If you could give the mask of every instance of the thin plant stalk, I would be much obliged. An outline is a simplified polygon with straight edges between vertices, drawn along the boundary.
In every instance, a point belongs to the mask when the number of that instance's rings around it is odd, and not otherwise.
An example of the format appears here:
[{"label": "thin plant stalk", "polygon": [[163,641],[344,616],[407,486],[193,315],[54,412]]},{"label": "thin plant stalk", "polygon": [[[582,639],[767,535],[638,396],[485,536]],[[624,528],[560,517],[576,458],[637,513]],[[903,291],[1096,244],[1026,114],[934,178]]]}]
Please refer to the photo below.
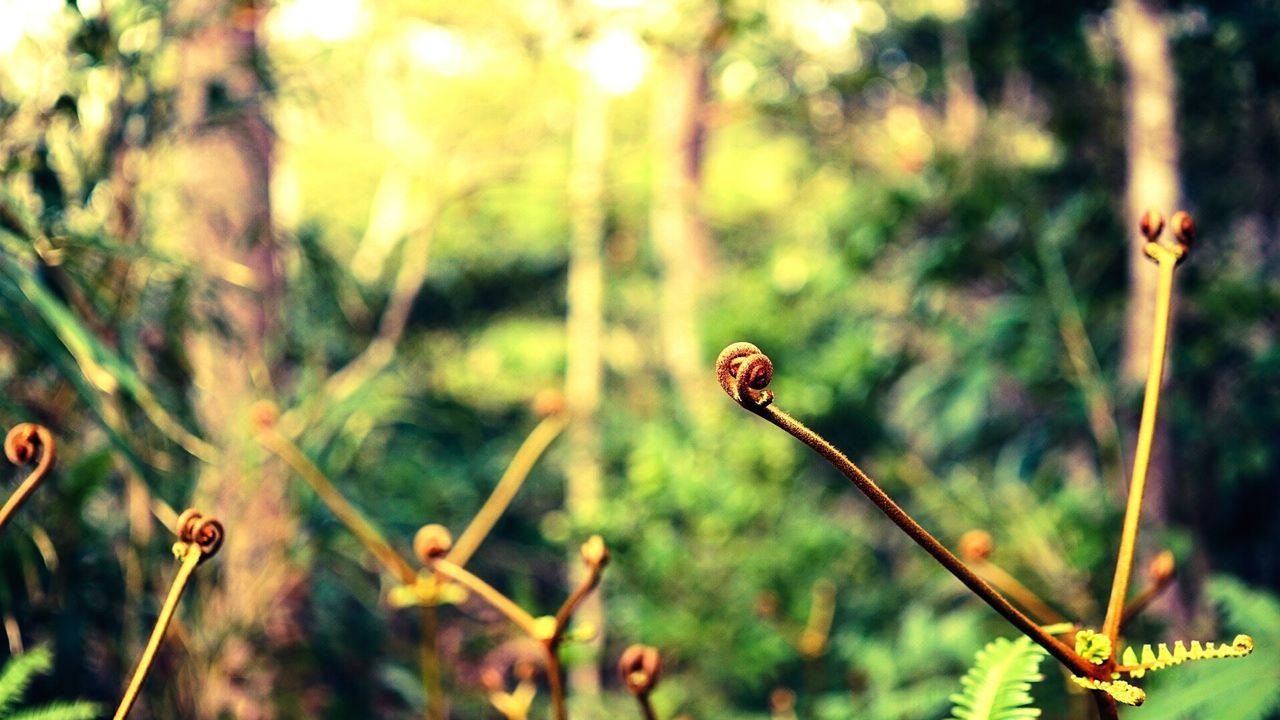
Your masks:
[{"label": "thin plant stalk", "polygon": [[1148,473],[1165,363],[1174,270],[1179,256],[1152,242],[1159,269],[1154,328],[1152,340],[1151,354],[1130,488],[1113,582],[1102,632],[1116,645],[1123,618],[1138,534],[1142,503]]},{"label": "thin plant stalk", "polygon": [[436,605],[421,605],[420,610],[422,629],[420,636],[419,648],[421,671],[423,686],[426,692],[426,712],[429,720],[446,720],[442,674],[437,650],[438,620]]},{"label": "thin plant stalk", "polygon": [[0,509],[0,530],[2,530],[19,508],[48,474],[54,462],[56,444],[50,431],[43,426],[33,423],[21,423],[10,430],[4,442],[5,453],[10,462],[17,464],[24,464],[31,461],[39,450],[39,459],[35,467],[28,475]]},{"label": "thin plant stalk", "polygon": [[547,668],[548,685],[552,703],[553,717],[557,720],[568,720],[563,680],[563,673],[558,654],[558,648],[552,646],[548,643],[544,643],[544,652]]},{"label": "thin plant stalk", "polygon": [[441,575],[461,585],[484,600],[532,638],[539,640],[544,639],[546,632],[540,632],[538,620],[489,584],[469,571],[444,558],[438,558],[433,561],[432,568]]},{"label": "thin plant stalk", "polygon": [[648,694],[636,696],[643,716],[645,720],[657,720],[657,715],[652,705],[651,699]]},{"label": "thin plant stalk", "polygon": [[1176,573],[1176,561],[1172,551],[1165,550],[1153,557],[1148,565],[1147,572],[1148,583],[1138,595],[1125,606],[1122,617],[1122,626],[1142,611],[1162,592],[1172,584]]},{"label": "thin plant stalk", "polygon": [[971,570],[911,517],[856,465],[820,435],[772,404],[773,394],[767,387],[772,378],[772,363],[757,347],[740,342],[725,349],[716,364],[722,385],[731,397],[743,407],[782,429],[818,453],[842,474],[894,523],[953,575],[1019,630],[1029,637],[1078,676],[1106,680],[1110,677],[1100,666],[1090,663],[1065,644],[1047,633]]},{"label": "thin plant stalk", "polygon": [[530,433],[515,454],[491,494],[459,537],[446,558],[459,566],[465,565],[505,511],[538,460],[567,425],[567,414],[562,412],[546,416]]},{"label": "thin plant stalk", "polygon": [[1100,675],[1098,667],[1084,660],[1065,644],[1041,630],[1040,626],[1025,615],[965,565],[904,511],[849,459],[823,438],[786,413],[769,405],[757,413],[816,451],[847,478],[892,521],[945,568],[1003,617],[1078,675],[1092,677]]},{"label": "thin plant stalk", "polygon": [[417,582],[417,572],[390,544],[376,527],[366,519],[356,507],[350,503],[306,454],[273,427],[267,427],[258,434],[258,440],[265,448],[285,461],[313,490],[324,503],[386,569],[404,584],[411,586]]},{"label": "thin plant stalk", "polygon": [[178,603],[192,573],[201,560],[201,550],[196,544],[190,544],[184,549],[179,570],[171,587],[144,651],[115,714],[114,720],[124,720],[134,703],[174,614]]},{"label": "thin plant stalk", "polygon": [[[281,458],[303,479],[334,514],[357,538],[385,569],[406,586],[413,586],[419,580],[416,571],[390,544],[379,530],[363,516],[357,508],[348,501],[311,459],[271,424],[260,429],[257,440],[269,451]],[[433,720],[443,720],[445,716],[442,677],[436,646],[436,616],[434,607],[424,607],[422,611],[423,629],[420,639],[419,651],[422,677],[426,696],[426,715]]]},{"label": "thin plant stalk", "polygon": [[178,604],[194,570],[200,563],[216,554],[223,541],[224,531],[220,522],[213,518],[207,518],[194,509],[188,509],[180,515],[177,524],[179,541],[173,548],[181,563],[143,653],[115,714],[114,720],[124,720],[133,706],[175,612]]},{"label": "thin plant stalk", "polygon": [[414,539],[415,554],[438,575],[462,585],[501,613],[533,640],[539,643],[543,651],[551,697],[554,719],[567,720],[562,666],[558,654],[565,632],[574,613],[589,594],[598,587],[603,571],[609,560],[609,552],[600,535],[592,536],[581,546],[581,555],[587,571],[582,580],[561,606],[555,615],[536,618],[483,580],[448,559],[453,542],[447,529],[437,523],[421,527]]},{"label": "thin plant stalk", "polygon": [[1117,702],[1109,695],[1103,692],[1093,692],[1089,694],[1094,696],[1100,720],[1119,720],[1119,714]]},{"label": "thin plant stalk", "polygon": [[1000,566],[990,561],[983,561],[974,564],[976,572],[992,585],[1002,591],[1027,610],[1041,625],[1050,625],[1068,623],[1067,619],[1051,607],[1037,595]]}]

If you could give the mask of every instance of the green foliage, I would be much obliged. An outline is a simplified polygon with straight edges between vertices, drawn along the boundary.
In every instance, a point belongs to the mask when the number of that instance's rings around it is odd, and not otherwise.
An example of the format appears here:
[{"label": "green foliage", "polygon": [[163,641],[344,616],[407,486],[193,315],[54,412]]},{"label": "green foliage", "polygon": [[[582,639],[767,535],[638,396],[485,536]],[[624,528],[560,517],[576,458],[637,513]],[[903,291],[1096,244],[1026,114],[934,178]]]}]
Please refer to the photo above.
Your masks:
[{"label": "green foliage", "polygon": [[80,701],[59,701],[39,706],[19,709],[19,705],[35,678],[49,673],[53,667],[53,654],[47,647],[37,647],[23,654],[11,658],[0,670],[0,720],[92,720],[100,716],[100,708],[96,704]]},{"label": "green foliage", "polygon": [[951,717],[957,720],[1021,720],[1040,717],[1041,710],[1029,706],[1033,699],[1030,693],[1031,685],[1043,679],[1038,667],[1048,653],[1023,635],[1013,641],[998,637],[977,653],[975,663],[961,680],[962,691],[950,697],[954,705]]}]

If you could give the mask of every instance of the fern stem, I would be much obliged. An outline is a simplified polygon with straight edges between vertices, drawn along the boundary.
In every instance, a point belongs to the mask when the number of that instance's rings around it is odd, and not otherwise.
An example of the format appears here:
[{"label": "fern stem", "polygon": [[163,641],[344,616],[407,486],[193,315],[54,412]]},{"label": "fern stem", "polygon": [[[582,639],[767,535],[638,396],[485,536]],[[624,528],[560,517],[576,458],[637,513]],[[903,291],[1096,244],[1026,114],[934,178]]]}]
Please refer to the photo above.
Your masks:
[{"label": "fern stem", "polygon": [[257,436],[259,442],[265,448],[285,461],[312,489],[331,511],[358,539],[389,573],[397,577],[401,583],[411,586],[417,582],[417,572],[390,544],[376,527],[366,519],[360,511],[349,502],[312,460],[274,427],[270,426],[261,429]]},{"label": "fern stem", "polygon": [[1093,677],[1099,674],[1099,668],[1081,658],[1068,646],[1045,632],[1041,628],[971,570],[899,506],[870,478],[841,452],[819,435],[788,414],[772,406],[765,406],[755,412],[813,449],[839,471],[880,510],[913,540],[959,580],[1019,630],[1028,636],[1077,675]]},{"label": "fern stem", "polygon": [[463,568],[443,558],[432,560],[431,568],[441,575],[463,586],[483,599],[491,606],[505,616],[531,638],[537,641],[544,641],[547,635],[541,631],[538,620],[514,602],[480,578]]},{"label": "fern stem", "polygon": [[533,429],[517,451],[492,493],[457,540],[447,558],[459,566],[464,566],[506,509],[538,460],[567,424],[567,413],[558,413],[546,417]]},{"label": "fern stem", "polygon": [[1159,270],[1154,327],[1149,367],[1130,488],[1112,588],[1102,632],[1111,639],[1113,647],[1117,645],[1118,636],[1124,617],[1124,610],[1136,547],[1142,504],[1149,466],[1165,363],[1174,270],[1178,260],[1177,255],[1154,242],[1150,242],[1147,249],[1157,260]]},{"label": "fern stem", "polygon": [[741,406],[767,420],[814,450],[843,475],[897,526],[967,587],[1013,625],[1077,675],[1101,680],[1107,677],[1104,669],[1083,659],[1072,649],[1046,632],[970,569],[909,515],[851,460],[824,438],[788,414],[773,405],[774,393],[768,389],[773,373],[773,363],[756,347],[748,343],[736,343],[724,349],[717,360],[717,374],[723,389]]},{"label": "fern stem", "polygon": [[1095,691],[1090,693],[1094,698],[1097,707],[1100,720],[1119,720],[1118,706],[1114,698],[1102,691]]},{"label": "fern stem", "polygon": [[134,703],[151,666],[161,641],[170,624],[177,605],[192,573],[201,560],[203,552],[197,543],[188,543],[182,550],[181,565],[158,617],[147,645],[115,714],[114,720],[124,720]]},{"label": "fern stem", "polygon": [[420,661],[423,686],[426,696],[425,708],[428,720],[445,720],[446,716],[440,661],[437,651],[438,621],[435,605],[422,605],[420,609],[422,628],[419,640],[420,650]]}]

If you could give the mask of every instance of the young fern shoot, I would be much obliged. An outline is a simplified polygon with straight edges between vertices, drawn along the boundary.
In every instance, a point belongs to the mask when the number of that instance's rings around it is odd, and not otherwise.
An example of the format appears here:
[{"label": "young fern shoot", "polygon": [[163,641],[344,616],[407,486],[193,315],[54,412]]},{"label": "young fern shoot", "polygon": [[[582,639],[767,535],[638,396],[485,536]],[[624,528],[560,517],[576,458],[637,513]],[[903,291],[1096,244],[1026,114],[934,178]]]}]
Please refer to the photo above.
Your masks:
[{"label": "young fern shoot", "polygon": [[221,522],[214,518],[204,516],[191,507],[180,515],[177,530],[179,541],[173,545],[173,553],[181,562],[180,568],[162,608],[143,654],[115,713],[114,720],[124,720],[135,702],[179,601],[193,572],[198,565],[216,554],[222,544],[225,533]]},{"label": "young fern shoot", "polygon": [[55,441],[50,431],[42,425],[28,422],[15,425],[7,435],[4,442],[5,455],[13,464],[22,465],[36,461],[36,466],[28,475],[0,509],[0,529],[1,531],[23,503],[45,478],[51,469],[55,458]]},{"label": "young fern shoot", "polygon": [[656,720],[657,716],[652,704],[650,697],[662,674],[663,664],[658,650],[650,646],[636,644],[628,647],[619,658],[618,669],[620,678],[626,688],[637,700],[644,720]]},{"label": "young fern shoot", "polygon": [[1165,221],[1159,213],[1149,209],[1140,222],[1145,254],[1158,264],[1159,273],[1152,350],[1132,476],[1112,588],[1101,633],[1086,629],[1078,630],[1074,649],[1056,639],[1057,629],[1042,627],[1013,606],[993,585],[1001,587],[1042,621],[1059,623],[1062,618],[1014,578],[990,562],[990,535],[972,533],[961,540],[962,552],[975,568],[967,567],[913,519],[841,452],[799,421],[777,408],[769,386],[773,373],[773,362],[751,343],[735,343],[722,350],[715,367],[721,387],[739,405],[777,426],[810,447],[850,480],[881,511],[966,586],[1028,637],[1069,669],[1076,684],[1099,692],[1094,696],[1103,720],[1118,718],[1117,702],[1136,706],[1145,700],[1145,692],[1123,678],[1141,678],[1147,673],[1192,660],[1246,657],[1253,650],[1252,638],[1240,634],[1229,644],[1175,643],[1173,650],[1162,644],[1157,651],[1145,645],[1140,653],[1128,647],[1118,665],[1114,651],[1118,646],[1121,627],[1172,581],[1173,557],[1166,552],[1157,557],[1149,570],[1150,585],[1128,603],[1128,591],[1153,440],[1167,345],[1174,270],[1185,259],[1196,234],[1195,223],[1185,211],[1176,212],[1171,221],[1173,239],[1161,239]]}]

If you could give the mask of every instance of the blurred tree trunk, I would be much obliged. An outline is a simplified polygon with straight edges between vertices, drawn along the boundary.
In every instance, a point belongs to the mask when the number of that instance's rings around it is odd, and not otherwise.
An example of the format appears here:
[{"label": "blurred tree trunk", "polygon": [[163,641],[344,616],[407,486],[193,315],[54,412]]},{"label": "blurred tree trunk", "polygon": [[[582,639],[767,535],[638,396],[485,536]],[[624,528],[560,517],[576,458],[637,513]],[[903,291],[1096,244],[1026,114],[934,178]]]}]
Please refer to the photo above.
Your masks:
[{"label": "blurred tree trunk", "polygon": [[[1123,340],[1120,382],[1126,391],[1140,387],[1145,381],[1150,361],[1158,267],[1143,254],[1137,229],[1141,215],[1148,208],[1155,208],[1168,218],[1180,203],[1180,184],[1178,171],[1179,141],[1176,124],[1177,83],[1161,4],[1156,0],[1117,0],[1116,10],[1120,57],[1128,77],[1125,92],[1127,178],[1125,201],[1125,224],[1129,255],[1130,289],[1126,332]],[[1144,505],[1145,527],[1150,531],[1164,526],[1169,516],[1171,472],[1167,422],[1158,417]],[[1185,572],[1180,575],[1178,591],[1166,594],[1162,607],[1177,630],[1186,630],[1193,616],[1192,579]],[[1128,423],[1130,437],[1136,436],[1136,417]],[[1166,364],[1166,384],[1172,364]]]},{"label": "blurred tree trunk", "polygon": [[963,4],[963,12],[958,19],[943,23],[941,29],[941,42],[943,73],[946,90],[944,112],[946,137],[953,147],[963,150],[971,147],[976,137],[982,112],[981,102],[977,94],[970,63],[969,46],[964,19],[969,13],[967,0]]},{"label": "blurred tree trunk", "polygon": [[269,645],[287,635],[288,624],[276,621],[287,611],[284,597],[289,575],[284,553],[294,529],[286,502],[284,478],[267,470],[247,421],[247,408],[257,398],[271,395],[267,339],[280,330],[279,307],[282,280],[277,267],[269,195],[273,134],[262,112],[261,58],[255,29],[264,9],[244,0],[181,0],[172,7],[176,26],[189,29],[179,48],[181,73],[175,107],[178,125],[176,191],[180,208],[179,230],[194,266],[205,271],[203,291],[193,299],[191,331],[186,341],[193,372],[194,404],[203,432],[218,453],[199,476],[194,506],[221,519],[227,528],[227,540],[212,567],[219,579],[201,590],[202,623],[192,631],[193,651],[205,665],[199,686],[198,713],[203,719],[227,714],[241,720],[270,717],[274,667],[254,661],[264,641]]},{"label": "blurred tree trunk", "polygon": [[[571,238],[567,296],[568,316],[567,320],[566,401],[571,420],[567,429],[566,508],[576,527],[588,526],[598,518],[602,496],[602,469],[599,413],[603,380],[602,348],[603,322],[603,273],[602,250],[604,229],[603,190],[608,131],[608,96],[584,71],[580,76],[567,189]],[[594,592],[583,603],[575,616],[579,621],[592,624],[600,632],[590,646],[589,658],[569,669],[569,687],[584,705],[576,714],[598,718],[600,683],[598,655],[603,644],[605,623],[602,593]],[[575,587],[585,572],[575,544],[569,557],[569,586]]]},{"label": "blurred tree trunk", "polygon": [[653,244],[663,265],[659,320],[659,331],[666,368],[683,406],[695,414],[705,407],[710,368],[704,368],[699,353],[697,313],[700,290],[707,280],[711,254],[709,233],[699,205],[707,130],[706,119],[709,86],[708,69],[711,59],[709,49],[702,48],[667,57],[660,67],[660,80],[651,84],[654,92],[652,125],[653,197],[650,223]]}]

